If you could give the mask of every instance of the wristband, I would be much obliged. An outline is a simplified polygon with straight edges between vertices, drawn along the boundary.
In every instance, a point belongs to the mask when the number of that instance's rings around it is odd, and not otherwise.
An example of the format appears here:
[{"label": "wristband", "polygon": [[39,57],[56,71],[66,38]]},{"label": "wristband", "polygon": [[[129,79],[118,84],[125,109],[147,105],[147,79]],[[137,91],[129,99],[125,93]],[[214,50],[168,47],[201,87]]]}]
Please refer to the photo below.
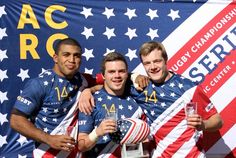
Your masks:
[{"label": "wristband", "polygon": [[96,142],[98,139],[98,135],[96,133],[96,128],[94,129],[93,130],[89,135],[89,139],[94,142]]}]

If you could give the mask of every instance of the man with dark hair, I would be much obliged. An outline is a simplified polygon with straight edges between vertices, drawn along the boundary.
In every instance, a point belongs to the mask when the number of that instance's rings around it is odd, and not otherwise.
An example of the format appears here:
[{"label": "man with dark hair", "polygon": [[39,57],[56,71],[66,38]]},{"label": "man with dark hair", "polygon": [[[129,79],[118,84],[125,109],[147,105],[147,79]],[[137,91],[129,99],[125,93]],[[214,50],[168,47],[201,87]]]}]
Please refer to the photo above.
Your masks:
[{"label": "man with dark hair", "polygon": [[[30,80],[27,82],[21,94],[17,98],[11,115],[10,122],[12,128],[21,134],[36,141],[33,155],[35,158],[42,157],[61,157],[65,158],[68,157],[72,158],[77,156],[77,149],[76,145],[78,129],[78,122],[76,108],[77,103],[76,101],[81,91],[88,86],[88,83],[84,76],[78,72],[81,62],[81,58],[82,50],[80,44],[75,40],[71,38],[66,38],[58,42],[55,49],[55,53],[53,57],[54,63],[55,63],[53,69],[47,70],[38,77]],[[33,124],[29,119],[35,116],[35,121]]]},{"label": "man with dark hair", "polygon": [[61,40],[60,40],[56,43],[55,47],[54,51],[55,49],[55,54],[57,54],[57,56],[60,50],[61,45],[66,45],[77,46],[80,50],[81,53],[81,45],[78,43],[79,42],[72,38],[66,38]]},{"label": "man with dark hair", "polygon": [[90,158],[95,158],[104,156],[108,157],[111,156],[115,158],[121,158],[121,153],[119,148],[119,144],[112,142],[108,134],[116,131],[117,126],[115,121],[111,119],[105,119],[105,116],[107,113],[117,115],[117,119],[132,118],[140,118],[143,113],[141,109],[134,100],[130,96],[125,89],[126,89],[126,83],[128,76],[128,66],[124,56],[116,52],[112,52],[105,56],[102,62],[101,70],[104,80],[103,88],[95,93],[93,96],[95,99],[95,106],[93,111],[90,115],[86,115],[80,111],[79,116],[79,129],[78,146],[80,151],[86,151],[83,156]]}]

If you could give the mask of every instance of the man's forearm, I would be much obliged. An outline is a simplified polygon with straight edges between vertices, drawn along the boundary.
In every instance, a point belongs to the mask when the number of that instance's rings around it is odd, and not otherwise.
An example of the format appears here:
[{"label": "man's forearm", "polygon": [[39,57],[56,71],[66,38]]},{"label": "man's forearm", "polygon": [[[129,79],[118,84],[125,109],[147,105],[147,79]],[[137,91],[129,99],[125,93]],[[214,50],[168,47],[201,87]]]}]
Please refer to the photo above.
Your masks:
[{"label": "man's forearm", "polygon": [[98,139],[98,135],[97,137],[96,133],[94,129],[90,134],[81,133],[79,134],[78,147],[81,152],[84,152],[89,150],[95,146]]},{"label": "man's forearm", "polygon": [[35,127],[33,123],[29,121],[26,117],[20,115],[14,114],[11,115],[10,123],[12,128],[18,132],[26,137],[34,140],[38,142],[46,143],[48,136],[48,134],[39,129]]},{"label": "man's forearm", "polygon": [[216,114],[212,116],[207,120],[204,120],[204,129],[202,130],[207,131],[211,132],[209,131],[214,131],[218,130],[222,127],[223,123],[221,118],[219,114]]},{"label": "man's forearm", "polygon": [[90,88],[91,93],[96,93],[94,92],[98,91],[103,88],[103,85],[97,85]]}]

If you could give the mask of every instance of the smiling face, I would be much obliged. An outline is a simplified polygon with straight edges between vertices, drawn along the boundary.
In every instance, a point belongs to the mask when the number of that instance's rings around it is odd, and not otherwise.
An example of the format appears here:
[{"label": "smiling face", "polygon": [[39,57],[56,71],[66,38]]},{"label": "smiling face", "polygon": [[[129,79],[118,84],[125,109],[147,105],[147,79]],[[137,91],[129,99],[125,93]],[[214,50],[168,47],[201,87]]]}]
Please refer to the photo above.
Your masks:
[{"label": "smiling face", "polygon": [[125,88],[125,84],[128,77],[128,72],[126,64],[122,61],[120,60],[116,60],[114,61],[110,61],[106,62],[104,66],[105,70],[103,75],[104,79],[104,87],[109,94],[114,95],[118,95],[118,96],[123,94]]},{"label": "smiling face", "polygon": [[168,74],[168,70],[167,67],[166,62],[162,56],[162,54],[161,50],[155,49],[154,50],[149,53],[149,54],[145,56],[141,56],[142,62],[146,71],[148,75],[151,79],[152,80],[157,83],[161,83],[165,81]]},{"label": "smiling face", "polygon": [[78,72],[80,66],[81,60],[81,50],[78,46],[74,45],[66,44],[62,44],[59,48],[57,53],[55,55],[54,53],[53,59],[55,63],[54,68],[53,68],[56,73],[57,74],[62,77],[64,77],[70,79],[74,76],[76,72]]}]

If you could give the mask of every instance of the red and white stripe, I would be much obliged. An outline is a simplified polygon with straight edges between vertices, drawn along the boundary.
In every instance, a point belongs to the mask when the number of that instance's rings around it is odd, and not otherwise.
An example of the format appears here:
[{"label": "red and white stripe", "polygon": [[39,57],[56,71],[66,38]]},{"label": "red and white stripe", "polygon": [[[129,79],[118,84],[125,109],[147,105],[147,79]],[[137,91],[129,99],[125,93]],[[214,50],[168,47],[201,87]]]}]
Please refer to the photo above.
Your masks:
[{"label": "red and white stripe", "polygon": [[[188,102],[193,99],[196,100],[204,96],[199,96],[199,92],[196,92],[200,90],[197,86],[188,90],[165,111],[152,123],[151,127],[151,131],[154,136],[157,146],[157,147],[153,153],[152,158],[163,157],[177,157],[204,157],[203,146],[202,132],[196,131],[193,129],[188,127],[186,119],[181,118],[185,116],[185,112],[184,107],[186,102]],[[203,113],[203,118],[207,118],[212,115],[216,112],[214,108],[207,113],[204,112],[206,108],[199,108],[197,113]],[[203,106],[209,105],[209,101],[205,100],[204,102],[197,101],[201,105],[205,105]]]}]

